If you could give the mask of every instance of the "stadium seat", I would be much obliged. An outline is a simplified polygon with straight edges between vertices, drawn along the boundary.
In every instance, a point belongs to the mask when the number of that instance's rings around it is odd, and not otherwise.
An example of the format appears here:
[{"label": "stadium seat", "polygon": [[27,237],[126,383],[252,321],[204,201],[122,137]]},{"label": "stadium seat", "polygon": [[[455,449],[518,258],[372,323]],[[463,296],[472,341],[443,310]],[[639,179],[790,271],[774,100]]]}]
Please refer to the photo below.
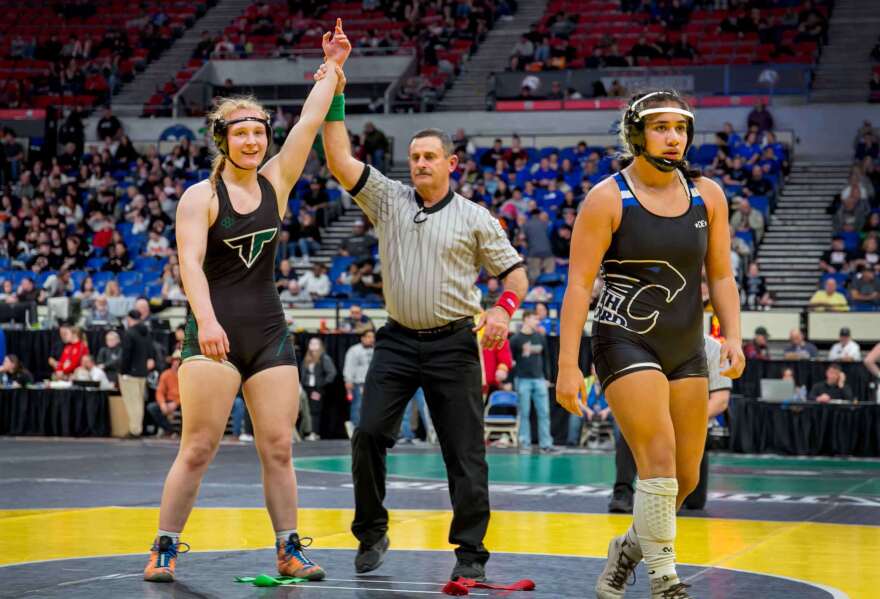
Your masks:
[{"label": "stadium seat", "polygon": [[513,446],[517,445],[520,422],[518,408],[518,398],[516,393],[511,391],[494,391],[489,396],[484,412],[484,440],[488,442],[492,434],[506,433],[510,435]]}]

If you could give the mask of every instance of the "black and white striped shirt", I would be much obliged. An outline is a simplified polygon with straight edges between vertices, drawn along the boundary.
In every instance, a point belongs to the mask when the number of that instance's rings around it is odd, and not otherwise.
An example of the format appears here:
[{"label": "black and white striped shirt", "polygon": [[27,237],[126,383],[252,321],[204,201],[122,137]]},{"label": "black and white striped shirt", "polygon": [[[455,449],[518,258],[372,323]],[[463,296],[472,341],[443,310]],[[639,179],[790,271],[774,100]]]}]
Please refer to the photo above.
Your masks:
[{"label": "black and white striped shirt", "polygon": [[368,165],[350,194],[373,223],[378,234],[384,297],[389,316],[406,327],[416,329],[435,328],[463,318],[472,317],[480,312],[480,294],[475,282],[482,266],[493,276],[504,276],[523,262],[507,238],[497,219],[484,207],[450,191],[444,199],[429,208],[424,208],[414,188],[388,178]]}]

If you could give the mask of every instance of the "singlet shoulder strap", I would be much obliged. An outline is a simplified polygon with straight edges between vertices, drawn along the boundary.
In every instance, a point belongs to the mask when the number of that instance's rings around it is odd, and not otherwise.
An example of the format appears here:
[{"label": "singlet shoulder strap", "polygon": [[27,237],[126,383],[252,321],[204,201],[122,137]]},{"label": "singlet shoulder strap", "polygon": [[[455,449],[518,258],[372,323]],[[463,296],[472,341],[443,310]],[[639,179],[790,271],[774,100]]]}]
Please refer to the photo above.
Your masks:
[{"label": "singlet shoulder strap", "polygon": [[690,194],[693,205],[704,205],[704,202],[697,187],[692,179],[679,171],[680,174],[687,186]]},{"label": "singlet shoulder strap", "polygon": [[622,207],[625,208],[633,206],[638,206],[638,202],[628,184],[622,172],[618,172],[614,174],[614,178],[617,183],[621,195]]},{"label": "singlet shoulder strap", "polygon": [[260,209],[269,211],[270,207],[273,214],[278,215],[278,210],[277,197],[274,188],[267,178],[258,173],[257,177],[259,186],[261,191],[261,204]]},{"label": "singlet shoulder strap", "polygon": [[226,213],[231,205],[231,201],[230,201],[227,188],[221,176],[218,175],[216,181],[216,189],[218,200],[218,215]]}]

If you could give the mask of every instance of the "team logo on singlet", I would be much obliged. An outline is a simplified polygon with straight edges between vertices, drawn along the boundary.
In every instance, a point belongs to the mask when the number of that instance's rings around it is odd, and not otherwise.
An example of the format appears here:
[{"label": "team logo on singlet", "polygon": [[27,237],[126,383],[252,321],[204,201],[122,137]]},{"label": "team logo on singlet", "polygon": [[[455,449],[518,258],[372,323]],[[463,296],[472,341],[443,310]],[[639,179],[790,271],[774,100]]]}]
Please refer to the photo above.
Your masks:
[{"label": "team logo on singlet", "polygon": [[238,249],[239,256],[245,264],[249,269],[257,260],[266,244],[272,241],[277,233],[277,227],[223,240],[231,249]]},{"label": "team logo on singlet", "polygon": [[[626,270],[637,276],[631,276],[605,272],[605,285],[600,296],[595,313],[598,322],[614,326],[618,326],[628,331],[639,334],[646,334],[654,328],[660,315],[660,310],[655,310],[648,314],[634,314],[632,310],[633,304],[639,295],[649,289],[657,287],[664,291],[666,304],[671,304],[675,298],[686,286],[686,281],[683,275],[669,263],[665,261],[643,260],[606,260],[604,264],[612,263],[626,266]],[[639,276],[642,271],[645,276]]]}]

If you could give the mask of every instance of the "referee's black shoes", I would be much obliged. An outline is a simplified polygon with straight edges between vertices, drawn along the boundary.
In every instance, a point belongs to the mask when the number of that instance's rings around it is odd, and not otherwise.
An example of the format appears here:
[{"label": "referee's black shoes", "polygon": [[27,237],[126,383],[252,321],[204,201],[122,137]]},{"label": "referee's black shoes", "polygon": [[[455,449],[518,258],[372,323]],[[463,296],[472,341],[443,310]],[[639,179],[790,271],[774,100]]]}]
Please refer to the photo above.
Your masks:
[{"label": "referee's black shoes", "polygon": [[455,581],[461,578],[465,578],[474,580],[477,582],[485,582],[486,578],[485,573],[485,567],[483,564],[475,562],[470,563],[458,560],[452,571],[450,578],[450,580]]},{"label": "referee's black shoes", "polygon": [[382,539],[372,546],[366,546],[364,543],[360,543],[358,549],[355,559],[355,567],[357,573],[365,573],[377,569],[383,562],[389,548],[390,542],[389,538],[386,534]]},{"label": "referee's black shoes", "polygon": [[615,485],[612,497],[607,510],[611,513],[633,513],[633,502],[634,504],[633,492],[630,488],[623,485]]}]

